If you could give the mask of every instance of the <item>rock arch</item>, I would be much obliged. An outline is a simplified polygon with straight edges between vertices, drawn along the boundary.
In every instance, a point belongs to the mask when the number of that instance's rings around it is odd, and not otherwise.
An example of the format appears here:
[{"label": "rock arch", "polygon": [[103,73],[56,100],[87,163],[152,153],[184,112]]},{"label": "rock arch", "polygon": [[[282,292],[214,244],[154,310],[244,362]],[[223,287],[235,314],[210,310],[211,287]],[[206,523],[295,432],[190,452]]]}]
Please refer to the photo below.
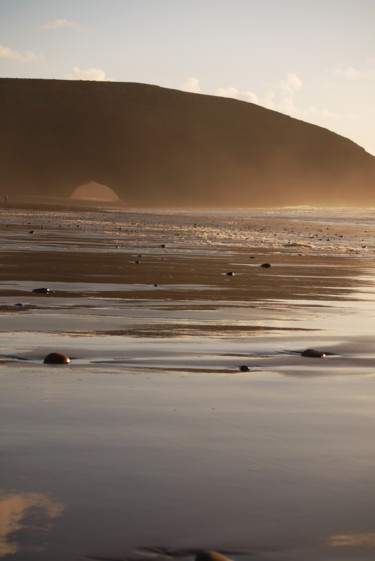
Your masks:
[{"label": "rock arch", "polygon": [[120,199],[116,192],[112,189],[106,185],[100,184],[94,181],[90,181],[89,183],[78,186],[71,194],[71,199],[76,200],[96,201],[103,202],[115,202],[120,200]]}]

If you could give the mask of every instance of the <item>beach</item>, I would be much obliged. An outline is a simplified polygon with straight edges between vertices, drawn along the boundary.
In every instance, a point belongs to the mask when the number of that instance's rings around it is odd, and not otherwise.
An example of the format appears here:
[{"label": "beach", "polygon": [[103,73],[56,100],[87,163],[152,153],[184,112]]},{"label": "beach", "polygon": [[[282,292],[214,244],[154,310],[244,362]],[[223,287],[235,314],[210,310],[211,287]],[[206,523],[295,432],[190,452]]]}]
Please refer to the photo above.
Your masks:
[{"label": "beach", "polygon": [[[176,558],[191,561],[198,550],[218,550],[235,561],[324,561],[373,559],[375,544],[374,508],[375,490],[373,433],[375,428],[375,225],[373,209],[320,209],[311,207],[239,210],[150,210],[1,204],[0,215],[0,422],[2,459],[0,469],[0,558],[17,561],[130,560],[165,561]],[[43,364],[51,351],[69,356],[70,364]],[[323,358],[301,356],[307,348],[323,352]]]}]

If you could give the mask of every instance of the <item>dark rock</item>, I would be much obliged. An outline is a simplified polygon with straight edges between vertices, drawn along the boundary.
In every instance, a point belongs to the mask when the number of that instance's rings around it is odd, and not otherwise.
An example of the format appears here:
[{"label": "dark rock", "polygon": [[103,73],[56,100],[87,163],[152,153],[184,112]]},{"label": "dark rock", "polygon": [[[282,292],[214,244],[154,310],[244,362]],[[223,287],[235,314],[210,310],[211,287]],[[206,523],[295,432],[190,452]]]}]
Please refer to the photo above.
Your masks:
[{"label": "dark rock", "polygon": [[161,244],[160,246],[161,248],[165,248],[166,246],[166,244]]},{"label": "dark rock", "polygon": [[16,303],[14,306],[18,308],[24,307],[23,306],[23,304],[21,303]]},{"label": "dark rock", "polygon": [[234,273],[232,272],[227,272],[226,275],[229,276],[234,276]]},{"label": "dark rock", "polygon": [[246,365],[241,365],[240,367],[240,371],[243,372],[249,372],[250,370],[248,366]]},{"label": "dark rock", "polygon": [[209,550],[205,550],[207,551],[202,551],[197,553],[195,559],[195,561],[229,561],[227,557],[220,553],[215,551]]},{"label": "dark rock", "polygon": [[43,288],[37,288],[32,290],[32,292],[42,294],[47,294],[52,292],[51,289],[50,289],[46,287],[41,287]]},{"label": "dark rock", "polygon": [[69,357],[66,355],[58,353],[50,353],[45,357],[44,362],[46,364],[68,364],[71,362]]},{"label": "dark rock", "polygon": [[301,356],[307,357],[318,358],[323,358],[327,355],[325,353],[314,349],[307,349],[301,353]]},{"label": "dark rock", "polygon": [[272,265],[268,263],[265,263],[261,264],[261,267],[264,268],[270,268],[271,266]]}]

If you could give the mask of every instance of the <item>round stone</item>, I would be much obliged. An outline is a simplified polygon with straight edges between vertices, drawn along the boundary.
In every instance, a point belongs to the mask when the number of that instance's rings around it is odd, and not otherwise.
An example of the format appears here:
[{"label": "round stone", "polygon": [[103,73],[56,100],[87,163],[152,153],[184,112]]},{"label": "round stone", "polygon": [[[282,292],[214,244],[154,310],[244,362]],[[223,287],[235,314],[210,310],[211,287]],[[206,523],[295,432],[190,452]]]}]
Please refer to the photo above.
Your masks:
[{"label": "round stone", "polygon": [[312,349],[307,349],[301,353],[301,356],[307,357],[318,358],[323,358],[327,355],[325,353],[318,350]]},{"label": "round stone", "polygon": [[60,353],[56,353],[54,352],[49,354],[45,357],[44,362],[46,364],[68,364],[71,362],[70,358],[66,355]]},{"label": "round stone", "polygon": [[51,289],[50,289],[46,287],[41,287],[43,288],[39,288],[33,289],[33,291],[31,292],[42,294],[47,294],[51,292]]}]

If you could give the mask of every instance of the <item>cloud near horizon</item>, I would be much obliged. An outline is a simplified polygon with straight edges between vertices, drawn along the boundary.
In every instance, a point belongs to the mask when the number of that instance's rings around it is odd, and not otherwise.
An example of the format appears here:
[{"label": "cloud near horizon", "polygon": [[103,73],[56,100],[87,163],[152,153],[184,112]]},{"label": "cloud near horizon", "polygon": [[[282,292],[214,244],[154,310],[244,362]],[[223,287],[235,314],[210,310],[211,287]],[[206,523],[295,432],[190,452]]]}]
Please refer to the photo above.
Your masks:
[{"label": "cloud near horizon", "polygon": [[218,88],[215,95],[232,98],[242,101],[254,103],[269,109],[283,113],[299,119],[314,120],[320,117],[338,119],[342,118],[342,115],[330,111],[326,109],[319,109],[315,107],[311,107],[304,109],[300,109],[297,104],[297,94],[303,87],[302,80],[294,73],[288,73],[285,79],[276,84],[260,96],[251,91],[240,92],[236,87]]},{"label": "cloud near horizon", "polygon": [[6,59],[18,62],[28,62],[37,60],[41,57],[30,51],[19,52],[14,50],[9,47],[6,47],[0,44],[0,59]]},{"label": "cloud near horizon", "polygon": [[42,28],[47,30],[63,28],[73,28],[77,29],[80,27],[78,23],[74,21],[70,21],[66,19],[57,19],[53,21],[43,24]]},{"label": "cloud near horizon", "polygon": [[297,90],[302,89],[302,80],[294,73],[289,73],[285,79],[277,84],[271,89],[266,91],[263,95],[260,96],[250,90],[244,91],[240,91],[234,87],[226,87],[228,88],[219,87],[215,93],[218,96],[232,98],[243,101],[254,103],[262,106],[266,108],[280,111],[288,113],[295,113],[299,111],[295,105],[294,101]]},{"label": "cloud near horizon", "polygon": [[231,87],[223,88],[221,87],[216,90],[216,95],[221,97],[232,98],[243,101],[259,104],[258,96],[251,91],[240,92],[237,88]]},{"label": "cloud near horizon", "polygon": [[200,85],[198,79],[194,77],[188,77],[181,85],[181,90],[192,93],[201,93]]},{"label": "cloud near horizon", "polygon": [[349,66],[345,67],[344,66],[340,66],[334,70],[334,75],[336,76],[343,77],[352,80],[367,78],[375,78],[375,69],[365,70],[367,71],[361,71]]},{"label": "cloud near horizon", "polygon": [[73,74],[65,75],[65,79],[72,80],[77,80],[98,81],[109,81],[105,73],[102,69],[96,68],[92,68],[83,70],[76,66],[73,71]]},{"label": "cloud near horizon", "polygon": [[286,80],[282,81],[275,86],[275,94],[276,104],[275,108],[280,111],[294,116],[297,116],[301,114],[301,110],[296,107],[295,100],[296,94],[298,90],[302,89],[302,82],[300,78],[294,73],[288,73]]}]

